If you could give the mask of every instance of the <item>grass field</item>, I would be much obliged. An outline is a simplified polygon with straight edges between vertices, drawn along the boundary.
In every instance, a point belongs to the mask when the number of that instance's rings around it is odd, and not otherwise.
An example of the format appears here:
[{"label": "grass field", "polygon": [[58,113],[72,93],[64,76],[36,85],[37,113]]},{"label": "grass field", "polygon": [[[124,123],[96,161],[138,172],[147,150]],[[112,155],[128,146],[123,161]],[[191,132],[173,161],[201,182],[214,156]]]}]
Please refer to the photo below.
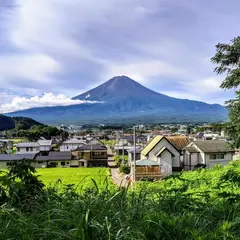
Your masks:
[{"label": "grass field", "polygon": [[113,186],[112,179],[111,181],[110,173],[108,168],[47,168],[45,169],[37,169],[37,173],[41,176],[39,177],[47,186],[51,186],[56,184],[57,182],[61,183],[60,187],[64,184],[74,184],[77,188],[78,190],[87,189],[85,188],[95,187],[94,180],[101,191],[101,189],[104,189],[109,183],[109,186]]}]

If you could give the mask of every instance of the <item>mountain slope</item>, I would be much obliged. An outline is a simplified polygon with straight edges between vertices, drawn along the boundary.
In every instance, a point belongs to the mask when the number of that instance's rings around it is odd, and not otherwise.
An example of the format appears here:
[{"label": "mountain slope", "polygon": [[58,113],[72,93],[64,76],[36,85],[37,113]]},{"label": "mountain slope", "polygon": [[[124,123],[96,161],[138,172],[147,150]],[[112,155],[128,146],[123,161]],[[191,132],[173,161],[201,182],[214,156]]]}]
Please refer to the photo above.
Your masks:
[{"label": "mountain slope", "polygon": [[20,124],[24,126],[25,129],[30,129],[32,126],[37,125],[44,125],[30,118],[22,117],[9,117],[4,115],[0,115],[0,131],[9,130],[14,129],[16,125]]},{"label": "mountain slope", "polygon": [[223,106],[216,104],[209,104],[202,102],[183,99],[179,99],[167,96],[153,91],[145,87],[133,80],[125,76],[119,76],[111,79],[97,87],[73,98],[74,99],[96,101],[98,101],[102,103],[71,105],[73,106],[66,106],[35,108],[8,114],[11,116],[24,116],[33,118],[46,123],[87,123],[91,121],[95,123],[102,122],[117,122],[128,121],[137,122],[135,120],[149,122],[147,121],[172,122],[179,122],[183,121],[187,122],[196,121],[216,121],[225,120],[227,115],[227,111]]}]

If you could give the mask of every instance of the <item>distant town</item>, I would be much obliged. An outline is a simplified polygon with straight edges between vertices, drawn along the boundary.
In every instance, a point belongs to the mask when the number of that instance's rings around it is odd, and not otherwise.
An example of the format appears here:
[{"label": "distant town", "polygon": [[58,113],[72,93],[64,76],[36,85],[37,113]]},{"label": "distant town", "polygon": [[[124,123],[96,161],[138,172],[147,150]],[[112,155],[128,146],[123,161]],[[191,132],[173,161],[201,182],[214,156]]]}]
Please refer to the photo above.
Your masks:
[{"label": "distant town", "polygon": [[[14,130],[1,132],[0,147],[0,168],[7,168],[15,161],[23,159],[31,159],[33,165],[38,168],[95,167],[109,167],[112,172],[113,179],[118,185],[123,178],[130,178],[135,181],[145,178],[154,179],[160,179],[164,177],[183,170],[192,170],[201,167],[207,168],[217,164],[221,164],[226,165],[232,160],[237,158],[238,154],[229,143],[229,139],[224,130],[226,124],[222,123],[210,123],[186,124],[169,124],[111,125],[65,125],[45,127],[49,132],[41,136],[44,131],[42,126],[32,128],[41,129],[40,135],[36,134],[37,130],[32,134],[19,135],[23,130],[16,131]],[[152,169],[143,173],[134,170],[142,167]]]}]

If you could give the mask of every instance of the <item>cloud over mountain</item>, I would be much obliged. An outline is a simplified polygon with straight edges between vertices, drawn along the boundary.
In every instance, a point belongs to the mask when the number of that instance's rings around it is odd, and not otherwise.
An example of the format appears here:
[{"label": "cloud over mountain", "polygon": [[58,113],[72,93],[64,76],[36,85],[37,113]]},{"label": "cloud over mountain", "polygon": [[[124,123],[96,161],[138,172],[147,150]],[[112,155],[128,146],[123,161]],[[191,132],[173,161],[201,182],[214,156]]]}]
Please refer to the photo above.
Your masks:
[{"label": "cloud over mountain", "polygon": [[77,104],[90,103],[88,104],[95,103],[100,103],[96,101],[80,100],[74,100],[67,97],[63,94],[53,95],[55,94],[49,93],[44,93],[44,95],[40,97],[37,96],[28,98],[24,97],[14,97],[10,103],[8,103],[0,105],[0,113],[5,113],[23,110],[37,107],[52,106],[67,106]]}]

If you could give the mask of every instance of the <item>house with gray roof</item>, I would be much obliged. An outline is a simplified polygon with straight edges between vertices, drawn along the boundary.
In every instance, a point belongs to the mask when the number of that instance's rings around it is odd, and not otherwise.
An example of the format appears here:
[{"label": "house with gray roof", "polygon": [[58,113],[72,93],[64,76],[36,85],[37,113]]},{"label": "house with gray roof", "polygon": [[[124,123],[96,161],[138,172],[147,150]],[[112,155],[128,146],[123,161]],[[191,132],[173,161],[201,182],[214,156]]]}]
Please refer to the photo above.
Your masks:
[{"label": "house with gray roof", "polygon": [[75,159],[79,159],[83,166],[108,166],[108,158],[107,147],[104,145],[95,144],[93,145],[84,145],[74,150],[72,153],[75,158]]},{"label": "house with gray roof", "polygon": [[198,141],[194,141],[188,144],[184,149],[184,169],[189,170],[193,169],[198,166],[204,166],[208,168],[209,168],[217,164],[227,165],[231,160],[232,160],[235,153],[235,149],[232,148],[229,143],[223,140],[200,140]]},{"label": "house with gray roof", "polygon": [[61,143],[60,147],[60,151],[62,152],[67,151],[71,151],[76,149],[77,148],[87,144],[88,143],[84,140],[80,140],[76,138],[72,138],[72,139],[67,140]]},{"label": "house with gray roof", "polygon": [[40,146],[38,142],[21,142],[16,145],[17,150],[17,154],[32,154],[40,152]]},{"label": "house with gray roof", "polygon": [[42,152],[46,152],[51,151],[52,147],[52,140],[46,140],[40,139],[42,140],[38,140],[38,143],[40,147],[40,151]]},{"label": "house with gray roof", "polygon": [[10,166],[12,161],[19,161],[25,159],[34,160],[36,156],[37,155],[32,153],[30,154],[0,154],[0,169],[4,169],[9,167]]}]

